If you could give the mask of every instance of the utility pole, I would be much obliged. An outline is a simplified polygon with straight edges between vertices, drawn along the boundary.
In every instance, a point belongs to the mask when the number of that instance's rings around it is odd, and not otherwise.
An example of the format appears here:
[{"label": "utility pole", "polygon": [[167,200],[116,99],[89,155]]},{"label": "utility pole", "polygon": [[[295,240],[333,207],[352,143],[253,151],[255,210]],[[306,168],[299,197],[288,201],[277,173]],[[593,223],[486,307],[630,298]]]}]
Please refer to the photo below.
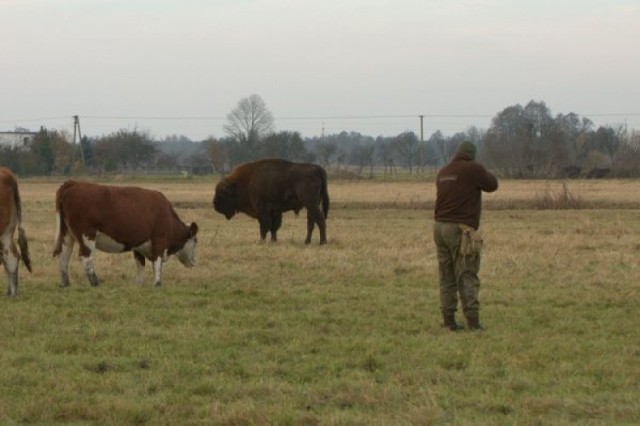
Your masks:
[{"label": "utility pole", "polygon": [[424,126],[423,128],[424,122],[424,115],[419,115],[420,121],[420,165],[419,169],[422,168],[424,172]]},{"label": "utility pole", "polygon": [[84,169],[85,164],[85,160],[82,145],[82,139],[79,120],[79,116],[74,114],[73,119],[74,119],[73,142],[74,146],[76,143],[76,133],[78,136],[78,143],[80,151],[81,157],[81,163]]}]

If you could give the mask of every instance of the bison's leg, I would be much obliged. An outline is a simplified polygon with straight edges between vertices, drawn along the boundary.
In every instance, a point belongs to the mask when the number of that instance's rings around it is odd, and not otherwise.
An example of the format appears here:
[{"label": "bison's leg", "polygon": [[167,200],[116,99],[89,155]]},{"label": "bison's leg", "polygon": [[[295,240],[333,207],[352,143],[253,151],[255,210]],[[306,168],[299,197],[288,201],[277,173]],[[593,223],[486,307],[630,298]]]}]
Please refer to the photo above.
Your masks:
[{"label": "bison's leg", "polygon": [[307,212],[307,235],[305,240],[305,244],[310,244],[314,227],[315,223],[315,219],[314,219],[312,214],[308,209]]},{"label": "bison's leg", "polygon": [[320,234],[320,244],[326,244],[327,240],[326,239],[326,220],[324,214],[320,211],[318,211],[318,219],[317,223],[319,228]]},{"label": "bison's leg", "polygon": [[7,294],[10,296],[16,296],[18,289],[18,269],[19,257],[18,252],[11,238],[11,233],[7,233],[2,238],[0,245],[2,248],[1,257],[2,255],[2,260],[9,282]]},{"label": "bison's leg", "polygon": [[271,218],[269,214],[267,213],[268,214],[263,213],[258,216],[258,218],[260,226],[260,232],[261,240],[265,240],[268,232],[270,231],[271,225]]},{"label": "bison's leg", "polygon": [[59,267],[61,275],[61,282],[60,286],[65,287],[69,286],[69,276],[68,271],[69,263],[74,245],[75,241],[73,237],[69,232],[63,238],[61,245],[61,249],[59,261]]},{"label": "bison's leg", "polygon": [[83,238],[83,240],[80,244],[80,248],[79,252],[80,258],[91,286],[99,286],[99,281],[95,273],[94,265],[93,254],[95,250],[95,239],[91,240],[88,238]]},{"label": "bison's leg", "polygon": [[326,244],[326,222],[323,214],[318,205],[311,208],[307,207],[307,236],[304,243],[309,244],[311,241],[312,234],[314,227],[314,225],[317,224],[320,232],[320,244]]},{"label": "bison's leg", "polygon": [[270,233],[271,231],[271,241],[276,242],[277,240],[277,232],[280,228],[282,223],[282,213],[280,212],[273,212],[271,218]]},{"label": "bison's leg", "polygon": [[144,256],[139,253],[134,251],[133,253],[136,264],[137,269],[136,276],[136,281],[137,285],[141,286],[143,283],[144,278],[143,275],[145,264],[145,260]]}]

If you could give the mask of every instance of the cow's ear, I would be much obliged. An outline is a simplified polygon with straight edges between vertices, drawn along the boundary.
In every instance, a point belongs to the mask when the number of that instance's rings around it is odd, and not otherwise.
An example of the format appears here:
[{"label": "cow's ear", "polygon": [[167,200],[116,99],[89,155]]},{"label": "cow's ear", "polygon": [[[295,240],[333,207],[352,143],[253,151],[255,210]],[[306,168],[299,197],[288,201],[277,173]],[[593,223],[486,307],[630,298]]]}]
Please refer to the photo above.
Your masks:
[{"label": "cow's ear", "polygon": [[194,237],[197,233],[198,231],[198,227],[196,223],[194,222],[195,223],[191,223],[190,228],[190,237]]}]

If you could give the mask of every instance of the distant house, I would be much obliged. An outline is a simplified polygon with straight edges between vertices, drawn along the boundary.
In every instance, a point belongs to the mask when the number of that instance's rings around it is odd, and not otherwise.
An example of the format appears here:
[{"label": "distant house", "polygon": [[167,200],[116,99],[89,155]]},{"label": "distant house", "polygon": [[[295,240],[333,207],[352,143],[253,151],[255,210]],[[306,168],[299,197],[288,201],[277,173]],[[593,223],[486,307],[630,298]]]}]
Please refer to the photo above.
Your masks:
[{"label": "distant house", "polygon": [[0,131],[0,147],[23,148],[27,147],[34,139],[37,133],[28,131]]}]

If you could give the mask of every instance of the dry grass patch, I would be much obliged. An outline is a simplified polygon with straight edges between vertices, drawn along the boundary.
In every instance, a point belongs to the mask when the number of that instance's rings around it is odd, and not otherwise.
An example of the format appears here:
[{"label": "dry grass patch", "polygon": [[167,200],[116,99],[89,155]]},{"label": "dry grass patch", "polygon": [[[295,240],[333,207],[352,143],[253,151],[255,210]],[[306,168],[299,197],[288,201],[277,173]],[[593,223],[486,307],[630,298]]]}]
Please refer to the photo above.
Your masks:
[{"label": "dry grass patch", "polygon": [[579,209],[587,207],[587,205],[581,197],[574,195],[572,191],[569,188],[566,182],[564,182],[558,191],[554,191],[549,183],[547,185],[542,193],[537,194],[534,203],[537,209],[542,210],[575,209]]},{"label": "dry grass patch", "polygon": [[[555,181],[527,180],[501,180],[498,191],[483,195],[485,209],[514,210],[548,208],[552,209],[563,208],[640,208],[640,194],[637,189],[640,184],[639,180]],[[416,180],[403,182],[351,181],[330,182],[330,195],[334,208],[372,208],[417,209],[430,210],[434,205],[436,193],[434,180]]]},{"label": "dry grass patch", "polygon": [[[54,233],[53,194],[59,183],[26,181],[22,187],[26,230],[31,242],[34,271],[30,276],[22,269],[21,295],[17,299],[0,298],[3,349],[0,353],[0,423],[215,424],[507,424],[574,423],[637,424],[640,406],[637,400],[640,352],[636,346],[639,294],[640,214],[634,209],[604,210],[485,210],[482,219],[487,248],[483,258],[481,300],[485,332],[452,334],[440,329],[435,251],[431,239],[432,211],[403,207],[411,201],[398,202],[398,208],[355,207],[348,200],[389,200],[427,197],[433,182],[385,185],[375,182],[335,183],[329,186],[335,205],[328,218],[328,246],[304,245],[306,219],[287,213],[278,244],[260,243],[257,222],[242,216],[227,221],[210,207],[214,182],[194,180],[182,182],[140,182],[141,186],[160,188],[177,204],[180,218],[200,224],[198,265],[189,271],[173,259],[165,264],[162,289],[152,288],[150,269],[145,287],[136,287],[133,256],[98,254],[96,267],[103,284],[90,289],[78,262],[71,264],[71,288],[60,289],[56,262],[51,256]],[[575,194],[604,200],[616,185],[604,182],[585,192],[576,187]],[[528,190],[525,200],[532,200],[536,193],[519,182],[503,182],[506,197]]]}]

